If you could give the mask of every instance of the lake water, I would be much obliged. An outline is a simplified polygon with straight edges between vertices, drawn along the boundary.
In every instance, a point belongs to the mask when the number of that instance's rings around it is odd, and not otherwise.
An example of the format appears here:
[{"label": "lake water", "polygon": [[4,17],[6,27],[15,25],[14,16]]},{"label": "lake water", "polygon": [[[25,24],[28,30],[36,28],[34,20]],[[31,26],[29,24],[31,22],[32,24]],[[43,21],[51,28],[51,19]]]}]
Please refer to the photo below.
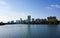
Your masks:
[{"label": "lake water", "polygon": [[8,25],[0,26],[0,38],[60,38],[60,25],[39,25],[35,24],[37,25],[33,25],[21,24],[11,24],[13,25]]}]

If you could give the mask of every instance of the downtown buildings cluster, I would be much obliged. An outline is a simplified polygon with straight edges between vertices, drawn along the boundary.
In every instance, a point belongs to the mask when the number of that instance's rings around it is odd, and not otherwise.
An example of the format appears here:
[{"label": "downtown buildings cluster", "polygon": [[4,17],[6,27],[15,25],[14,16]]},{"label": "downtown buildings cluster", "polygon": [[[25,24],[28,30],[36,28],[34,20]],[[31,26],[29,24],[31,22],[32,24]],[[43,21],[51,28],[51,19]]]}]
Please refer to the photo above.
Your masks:
[{"label": "downtown buildings cluster", "polygon": [[30,17],[32,16],[27,16],[27,19],[26,20],[22,20],[22,18],[19,19],[21,20],[16,20],[16,22],[12,21],[8,22],[8,24],[58,24],[59,22],[57,18],[55,17],[57,16],[52,16],[45,18],[47,19],[41,19],[39,18],[35,19]]}]

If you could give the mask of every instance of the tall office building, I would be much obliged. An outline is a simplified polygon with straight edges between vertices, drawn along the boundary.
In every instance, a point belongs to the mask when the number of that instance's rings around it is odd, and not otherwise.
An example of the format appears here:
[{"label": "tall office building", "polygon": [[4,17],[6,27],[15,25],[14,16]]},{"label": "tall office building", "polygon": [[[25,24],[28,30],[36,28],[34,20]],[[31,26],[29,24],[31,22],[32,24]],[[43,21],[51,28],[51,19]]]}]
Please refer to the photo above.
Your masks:
[{"label": "tall office building", "polygon": [[12,23],[14,23],[13,19],[11,22]]},{"label": "tall office building", "polygon": [[23,21],[21,17],[20,19],[20,23],[24,22]]},{"label": "tall office building", "polygon": [[53,22],[57,21],[56,17],[54,16],[49,16],[51,17],[47,17],[48,21]]},{"label": "tall office building", "polygon": [[28,22],[31,22],[31,16],[28,16]]},{"label": "tall office building", "polygon": [[35,21],[33,17],[32,20],[33,23]]},{"label": "tall office building", "polygon": [[20,23],[20,20],[16,20],[16,23]]}]

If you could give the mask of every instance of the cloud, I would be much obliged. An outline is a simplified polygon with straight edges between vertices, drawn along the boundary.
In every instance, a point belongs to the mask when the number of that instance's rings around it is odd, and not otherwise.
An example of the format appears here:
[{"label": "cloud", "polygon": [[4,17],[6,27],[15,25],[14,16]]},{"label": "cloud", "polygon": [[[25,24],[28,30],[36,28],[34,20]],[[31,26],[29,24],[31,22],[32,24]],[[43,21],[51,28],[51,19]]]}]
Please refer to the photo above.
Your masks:
[{"label": "cloud", "polygon": [[60,8],[60,5],[58,4],[53,4],[55,5],[51,5],[48,7],[46,8],[51,9]]},{"label": "cloud", "polygon": [[2,5],[6,5],[7,3],[3,1],[0,1],[1,6]]},{"label": "cloud", "polygon": [[[10,4],[9,6],[9,2],[8,4],[5,0],[0,0],[0,21],[7,22],[8,21],[15,20],[19,20],[17,19],[21,18],[25,19],[28,14],[28,12],[26,11],[18,11],[20,12],[11,10],[14,9],[12,5]],[[11,9],[11,7],[12,7],[12,8]]]},{"label": "cloud", "polygon": [[60,5],[56,4],[57,5],[50,5],[50,7],[55,8],[60,8]]},{"label": "cloud", "polygon": [[5,21],[3,20],[7,21],[6,20],[5,14],[9,12],[10,8],[10,5],[4,0],[0,0],[0,21]]},{"label": "cloud", "polygon": [[0,0],[0,13],[3,14],[7,12],[10,8],[10,7],[6,1],[4,0]]},{"label": "cloud", "polygon": [[[24,11],[23,13],[23,11],[19,12],[10,11],[10,13],[8,13],[8,16],[14,18],[15,20],[21,18],[26,19],[26,18],[29,13]],[[13,14],[14,14],[14,15],[13,16]]]}]

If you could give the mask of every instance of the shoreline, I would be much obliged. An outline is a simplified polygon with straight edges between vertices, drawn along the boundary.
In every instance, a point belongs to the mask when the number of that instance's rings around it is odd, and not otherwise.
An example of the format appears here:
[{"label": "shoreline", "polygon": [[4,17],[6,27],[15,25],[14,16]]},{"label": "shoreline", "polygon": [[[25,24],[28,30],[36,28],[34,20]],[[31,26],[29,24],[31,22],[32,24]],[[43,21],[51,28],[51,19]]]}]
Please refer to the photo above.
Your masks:
[{"label": "shoreline", "polygon": [[[1,25],[6,25],[17,24],[25,24],[27,23],[4,23],[0,24]],[[58,24],[41,24],[44,25],[59,25],[60,23]],[[35,25],[35,24],[27,24],[29,25]],[[36,26],[37,25],[39,24],[36,24]]]}]

